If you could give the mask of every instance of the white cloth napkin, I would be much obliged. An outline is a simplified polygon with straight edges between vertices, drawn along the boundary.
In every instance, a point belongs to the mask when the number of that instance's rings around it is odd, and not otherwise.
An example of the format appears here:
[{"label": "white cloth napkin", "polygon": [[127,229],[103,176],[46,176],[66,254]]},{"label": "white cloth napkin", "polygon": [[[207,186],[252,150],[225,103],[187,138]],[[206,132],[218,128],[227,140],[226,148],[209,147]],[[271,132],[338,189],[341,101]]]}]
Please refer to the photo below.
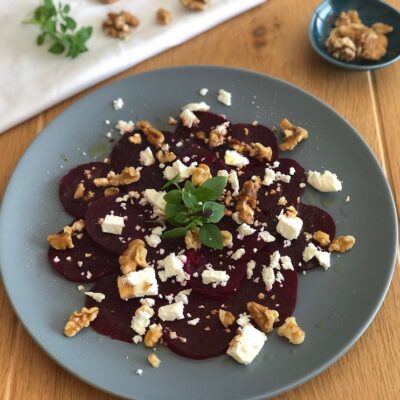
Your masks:
[{"label": "white cloth napkin", "polygon": [[[37,47],[35,38],[39,32],[37,27],[20,23],[42,2],[37,0],[18,0],[0,10],[0,133],[61,101],[166,49],[178,45],[224,21],[264,2],[266,0],[211,0],[208,9],[202,12],[191,12],[184,9],[178,0],[121,0],[111,5],[105,5],[96,0],[60,0],[71,5],[71,14],[77,21],[79,26],[93,25],[94,31],[88,45],[89,51],[72,60],[61,55],[56,56],[47,52],[48,46]],[[127,40],[119,40],[106,36],[100,27],[108,11],[128,10],[140,18],[140,25]],[[173,13],[173,22],[166,26],[159,26],[155,20],[155,14],[160,6],[169,10]]]}]

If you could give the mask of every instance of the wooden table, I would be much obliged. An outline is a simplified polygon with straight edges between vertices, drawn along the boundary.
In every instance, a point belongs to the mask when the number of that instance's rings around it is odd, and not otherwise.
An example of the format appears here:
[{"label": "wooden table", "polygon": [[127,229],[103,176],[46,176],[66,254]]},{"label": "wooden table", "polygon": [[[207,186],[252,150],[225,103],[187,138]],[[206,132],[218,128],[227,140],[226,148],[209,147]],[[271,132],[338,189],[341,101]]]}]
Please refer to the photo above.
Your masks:
[{"label": "wooden table", "polygon": [[[399,113],[400,63],[376,72],[351,72],[333,67],[318,57],[311,48],[307,35],[308,23],[318,0],[270,0],[267,4],[238,17],[178,47],[151,59],[113,78],[117,79],[156,68],[189,64],[217,64],[238,66],[258,71],[287,80],[316,95],[334,108],[350,122],[366,139],[384,169],[393,189],[398,207],[400,199],[400,163],[396,152],[400,151]],[[333,366],[316,378],[296,389],[277,398],[282,400],[297,399],[350,399],[354,400],[397,399],[400,395],[400,339],[400,276],[397,268],[391,287],[381,310],[367,331],[352,349]],[[16,317],[0,283],[0,400],[55,400],[84,399],[109,400],[115,397],[102,393],[75,378],[57,365],[32,341]],[[26,148],[40,131],[61,112],[89,90],[64,102],[20,125],[0,136],[0,193],[3,193],[8,180],[18,160]],[[400,9],[400,0],[392,0],[392,4]]]}]

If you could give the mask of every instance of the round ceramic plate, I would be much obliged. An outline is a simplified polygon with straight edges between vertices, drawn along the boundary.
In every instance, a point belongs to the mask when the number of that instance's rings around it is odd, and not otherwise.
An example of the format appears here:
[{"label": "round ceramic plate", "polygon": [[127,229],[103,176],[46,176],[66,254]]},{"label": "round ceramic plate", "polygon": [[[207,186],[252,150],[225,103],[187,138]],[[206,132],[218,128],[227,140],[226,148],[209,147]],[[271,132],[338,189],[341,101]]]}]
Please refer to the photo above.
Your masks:
[{"label": "round ceramic plate", "polygon": [[[334,111],[316,98],[289,84],[263,75],[243,70],[213,67],[184,67],[155,71],[131,77],[108,85],[75,103],[51,123],[33,143],[18,164],[3,200],[0,223],[1,265],[4,284],[17,315],[37,343],[55,360],[73,374],[101,389],[129,399],[238,399],[264,399],[295,387],[321,372],[346,352],[362,334],[377,312],[387,290],[393,273],[397,239],[395,208],[389,187],[376,160],[361,137]],[[63,336],[63,326],[71,311],[81,307],[85,296],[77,290],[77,285],[64,280],[48,266],[46,237],[72,220],[63,210],[57,195],[59,179],[70,167],[95,159],[101,159],[110,149],[105,135],[118,120],[148,119],[159,127],[167,129],[166,121],[169,115],[177,115],[182,104],[205,100],[215,113],[223,113],[234,122],[251,122],[255,120],[268,126],[276,125],[284,116],[309,130],[310,138],[290,154],[307,169],[328,169],[335,172],[344,182],[343,192],[322,195],[307,189],[303,200],[328,210],[336,221],[339,234],[354,234],[358,243],[350,253],[333,257],[333,267],[326,272],[321,268],[300,276],[297,308],[295,314],[306,332],[306,341],[300,346],[293,346],[271,333],[261,353],[251,365],[244,367],[226,356],[200,361],[185,359],[164,348],[157,350],[162,362],[161,368],[153,369],[146,362],[147,350],[142,346],[131,345],[100,336],[89,328],[70,340]],[[215,100],[220,87],[232,93],[234,105],[227,107]],[[122,96],[125,102],[124,108],[116,112],[112,107],[112,100]],[[210,88],[207,97],[199,97],[199,88]],[[142,376],[134,374],[139,367],[144,371]],[[105,123],[106,118],[112,122],[109,127]]]}]

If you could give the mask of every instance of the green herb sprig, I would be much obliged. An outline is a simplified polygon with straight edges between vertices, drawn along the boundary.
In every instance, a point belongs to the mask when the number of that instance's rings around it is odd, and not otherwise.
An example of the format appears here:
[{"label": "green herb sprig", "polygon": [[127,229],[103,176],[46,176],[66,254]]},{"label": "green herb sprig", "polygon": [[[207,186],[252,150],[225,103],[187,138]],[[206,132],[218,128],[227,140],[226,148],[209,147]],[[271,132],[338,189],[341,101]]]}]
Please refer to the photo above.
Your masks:
[{"label": "green herb sprig", "polygon": [[164,195],[164,199],[166,203],[165,213],[166,221],[175,227],[162,233],[162,238],[173,238],[185,236],[187,231],[199,228],[199,239],[204,245],[214,249],[223,249],[223,240],[221,232],[215,224],[219,222],[224,215],[224,205],[220,203],[216,202],[222,194],[227,183],[227,177],[212,177],[196,188],[190,181],[186,181],[182,189],[179,184],[180,176],[178,175],[165,184],[163,189],[173,186],[177,187]]},{"label": "green herb sprig", "polygon": [[48,50],[51,54],[63,54],[66,50],[66,57],[74,58],[87,50],[86,43],[92,34],[93,28],[89,26],[76,30],[77,24],[75,20],[69,16],[70,8],[68,4],[62,4],[54,5],[52,0],[43,0],[43,4],[35,9],[32,18],[23,23],[36,25],[40,28],[41,32],[36,39],[36,43],[40,46],[44,44],[48,37],[52,43]]}]

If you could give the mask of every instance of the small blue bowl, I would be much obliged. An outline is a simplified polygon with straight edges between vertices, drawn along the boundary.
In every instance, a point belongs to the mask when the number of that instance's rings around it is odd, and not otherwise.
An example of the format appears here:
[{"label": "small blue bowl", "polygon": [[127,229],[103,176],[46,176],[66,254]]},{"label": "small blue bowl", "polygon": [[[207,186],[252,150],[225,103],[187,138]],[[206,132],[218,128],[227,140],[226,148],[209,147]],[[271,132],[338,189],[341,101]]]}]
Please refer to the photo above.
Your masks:
[{"label": "small blue bowl", "polygon": [[[309,27],[309,34],[312,46],[319,55],[331,63],[344,68],[356,70],[372,70],[385,67],[399,60],[400,56],[400,14],[397,10],[385,3],[379,0],[326,0],[317,7],[314,12]],[[333,27],[335,19],[341,11],[353,10],[358,10],[361,19],[365,25],[370,26],[376,22],[382,22],[393,26],[394,31],[387,35],[389,43],[387,54],[380,61],[357,60],[350,62],[345,62],[337,59],[328,52],[325,46],[325,41]]]}]

